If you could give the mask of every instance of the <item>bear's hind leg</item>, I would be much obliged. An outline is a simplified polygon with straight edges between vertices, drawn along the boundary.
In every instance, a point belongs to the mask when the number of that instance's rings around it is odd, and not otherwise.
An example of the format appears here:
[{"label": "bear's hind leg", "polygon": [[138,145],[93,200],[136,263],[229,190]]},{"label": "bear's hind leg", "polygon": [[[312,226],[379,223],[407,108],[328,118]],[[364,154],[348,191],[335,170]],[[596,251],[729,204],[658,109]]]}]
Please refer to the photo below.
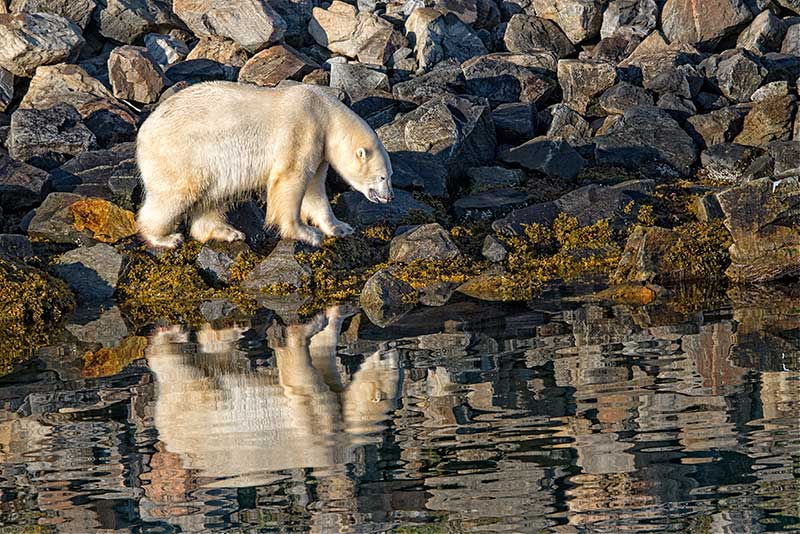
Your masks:
[{"label": "bear's hind leg", "polygon": [[215,240],[229,242],[245,239],[245,235],[241,231],[237,230],[226,222],[222,211],[218,208],[200,208],[193,215],[190,230],[190,234],[192,238],[200,242],[204,243],[210,240]]},{"label": "bear's hind leg", "polygon": [[174,248],[182,244],[183,238],[180,233],[171,233],[174,229],[185,208],[184,204],[158,194],[146,193],[144,202],[137,215],[137,227],[142,238],[151,246],[163,248]]},{"label": "bear's hind leg", "polygon": [[339,220],[334,215],[327,197],[325,184],[328,168],[328,163],[323,163],[309,183],[302,201],[301,212],[302,220],[309,221],[320,229],[328,237],[343,237],[353,234],[354,230],[350,225]]},{"label": "bear's hind leg", "polygon": [[292,239],[302,241],[315,246],[320,246],[322,242],[322,234],[314,228],[303,223],[300,217],[301,207],[308,180],[279,177],[269,186],[267,194],[267,223],[278,228],[279,233],[283,239]]}]

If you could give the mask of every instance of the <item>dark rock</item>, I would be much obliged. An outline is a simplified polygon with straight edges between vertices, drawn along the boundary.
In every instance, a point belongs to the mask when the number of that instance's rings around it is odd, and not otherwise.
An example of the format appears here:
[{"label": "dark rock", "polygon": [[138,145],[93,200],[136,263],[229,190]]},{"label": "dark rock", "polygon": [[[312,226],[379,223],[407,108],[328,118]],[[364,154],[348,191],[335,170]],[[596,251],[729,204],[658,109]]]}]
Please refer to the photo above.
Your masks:
[{"label": "dark rock", "polygon": [[665,261],[669,252],[679,239],[678,233],[665,228],[636,226],[628,238],[619,264],[612,278],[617,282],[663,282],[669,279],[681,279],[681,274],[668,267]]},{"label": "dark rock", "polygon": [[767,147],[768,151],[774,162],[774,172],[776,177],[800,176],[800,141],[796,140],[791,141],[772,141]]},{"label": "dark rock", "polygon": [[741,132],[735,139],[735,143],[754,146],[763,146],[772,141],[790,139],[792,134],[792,125],[796,106],[794,95],[789,95],[782,97],[769,98],[754,104],[745,118]]},{"label": "dark rock", "polygon": [[365,284],[360,296],[360,304],[370,321],[377,326],[384,327],[398,320],[414,307],[413,303],[417,297],[417,292],[407,283],[395,277],[385,269],[374,274]]},{"label": "dark rock", "polygon": [[273,87],[285,79],[300,80],[313,70],[319,68],[319,65],[309,58],[288,45],[277,44],[259,52],[249,59],[241,69],[238,78],[239,82],[253,83],[260,86]]},{"label": "dark rock", "polygon": [[694,99],[700,110],[704,112],[708,112],[713,111],[727,107],[731,105],[730,101],[722,95],[701,91]]},{"label": "dark rock", "polygon": [[465,173],[470,182],[470,192],[475,193],[496,189],[504,189],[517,187],[524,181],[525,176],[522,171],[515,169],[508,169],[501,167],[477,167],[468,169]]},{"label": "dark rock", "polygon": [[457,288],[459,284],[447,282],[435,282],[419,289],[418,299],[421,304],[432,307],[445,305],[449,300]]},{"label": "dark rock", "polygon": [[654,103],[653,95],[647,90],[641,87],[636,86],[627,82],[620,82],[602,93],[598,99],[599,108],[608,114],[622,114],[628,109],[639,106],[652,106]]},{"label": "dark rock", "polygon": [[590,61],[595,61],[617,65],[631,54],[639,44],[640,38],[636,36],[614,35],[614,36],[603,38],[589,51],[582,51],[579,55],[579,60]]},{"label": "dark rock", "polygon": [[[714,0],[712,4],[698,4],[692,0],[667,0],[662,10],[661,17],[663,31],[669,42],[687,43],[697,45],[711,50],[724,38],[740,29],[754,17],[743,0]],[[711,12],[715,13],[713,17],[706,16]]]},{"label": "dark rock", "polygon": [[262,251],[269,245],[274,244],[274,239],[266,229],[265,224],[266,215],[264,211],[255,200],[248,200],[238,205],[227,213],[227,218],[230,224],[245,234],[245,242],[249,247],[258,252]]},{"label": "dark rock", "polygon": [[800,23],[787,27],[780,49],[780,53],[795,56],[800,55]]},{"label": "dark rock", "polygon": [[766,82],[782,80],[794,83],[800,75],[800,56],[792,54],[774,53],[769,53],[760,57],[761,63],[768,71]]},{"label": "dark rock", "polygon": [[174,64],[167,69],[165,74],[172,84],[176,84],[182,82],[187,82],[190,84],[198,83],[206,81],[221,80],[233,81],[237,79],[239,69],[210,60],[204,59],[197,59],[193,60],[188,60]]},{"label": "dark rock", "polygon": [[330,86],[345,91],[352,101],[357,101],[362,99],[371,93],[377,90],[386,91],[390,90],[388,77],[385,73],[371,69],[359,64],[344,64],[338,63],[331,66]]},{"label": "dark rock", "polygon": [[800,275],[800,262],[797,257],[800,246],[800,221],[797,214],[800,207],[800,179],[792,177],[775,181],[769,178],[762,178],[721,192],[717,196],[725,218],[725,224],[734,239],[730,251],[732,262],[726,274],[736,282],[762,282],[779,278]]},{"label": "dark rock", "polygon": [[617,82],[617,73],[615,67],[606,63],[590,62],[578,60],[560,60],[558,64],[558,80],[563,92],[563,103],[579,113],[585,114],[597,96],[601,94]]},{"label": "dark rock", "polygon": [[[6,110],[14,97],[14,75],[4,68],[0,67],[0,113]],[[0,147],[4,144],[0,139]]]},{"label": "dark rock", "polygon": [[171,3],[163,0],[96,0],[98,5],[93,14],[94,23],[97,29],[102,36],[121,43],[132,44],[148,33],[155,32],[165,28],[181,26],[180,22],[171,9]]},{"label": "dark rock", "polygon": [[96,6],[95,0],[11,0],[9,8],[11,13],[50,13],[70,20],[82,29],[85,29]]},{"label": "dark rock", "polygon": [[150,55],[162,69],[186,59],[189,50],[185,42],[169,35],[152,33],[144,36],[144,43]]},{"label": "dark rock", "polygon": [[602,39],[617,34],[638,36],[643,38],[656,28],[659,10],[655,0],[611,0],[604,11],[600,33]]},{"label": "dark rock", "polygon": [[197,265],[201,273],[206,281],[213,286],[217,287],[229,284],[231,283],[232,268],[241,254],[251,250],[244,242],[233,242],[229,243],[223,242],[212,241],[204,244],[199,253],[196,260]]},{"label": "dark rock", "polygon": [[738,107],[726,107],[706,114],[696,115],[687,119],[687,127],[700,146],[711,147],[718,144],[732,141],[741,130],[742,124],[748,110]]},{"label": "dark rock", "polygon": [[395,199],[389,204],[378,204],[372,203],[359,193],[351,191],[343,193],[339,198],[334,210],[338,217],[355,226],[364,227],[373,225],[382,222],[390,222],[394,224],[407,220],[412,217],[422,216],[426,218],[432,218],[434,210],[428,205],[416,200],[411,194],[401,190],[395,190]]},{"label": "dark rock", "polygon": [[482,255],[487,259],[493,262],[498,262],[502,261],[506,258],[508,251],[502,242],[494,236],[490,234],[484,240],[482,251]]},{"label": "dark rock", "polygon": [[75,59],[84,43],[80,29],[76,24],[60,16],[49,13],[22,13],[14,15],[0,14],[0,66],[17,76],[31,77],[39,66],[58,63]]},{"label": "dark rock", "polygon": [[492,118],[497,136],[510,141],[515,142],[521,139],[529,139],[535,135],[537,126],[537,112],[535,104],[525,103],[506,103],[496,106],[492,112]]},{"label": "dark rock", "polygon": [[665,93],[660,96],[656,104],[657,107],[666,111],[674,118],[680,122],[684,121],[695,114],[697,110],[692,101],[692,100],[681,97],[673,93]]},{"label": "dark rock", "polygon": [[521,145],[508,150],[500,155],[500,159],[505,162],[518,164],[525,168],[538,171],[551,176],[556,176],[568,180],[574,180],[586,165],[586,161],[565,141],[558,139],[551,139],[541,135]]},{"label": "dark rock", "polygon": [[186,60],[207,59],[225,65],[236,68],[240,68],[244,66],[249,58],[248,52],[237,43],[231,40],[216,36],[211,36],[207,37],[203,37],[187,55]]},{"label": "dark rock", "polygon": [[585,118],[573,110],[569,106],[562,104],[556,104],[551,109],[551,117],[550,126],[547,132],[547,137],[554,139],[561,139],[566,141],[573,145],[581,144],[592,136],[591,126]]},{"label": "dark rock", "polygon": [[16,159],[46,170],[57,167],[73,156],[94,148],[96,144],[95,136],[83,123],[81,117],[74,107],[67,104],[62,104],[52,108],[43,110],[27,109],[19,109],[12,114],[10,131],[7,143],[10,155]]},{"label": "dark rock", "polygon": [[706,174],[712,179],[737,182],[741,181],[743,172],[762,152],[758,148],[731,143],[720,143],[712,146],[701,153],[701,163]]},{"label": "dark rock", "polygon": [[264,0],[231,0],[221,3],[214,0],[175,0],[173,4],[174,12],[189,28],[198,37],[219,36],[231,39],[250,52],[254,53],[281,39],[287,30],[286,21]]},{"label": "dark rock", "polygon": [[561,29],[553,21],[526,14],[515,14],[509,21],[504,33],[503,40],[506,48],[509,52],[521,54],[536,53],[542,50],[548,50],[555,54],[559,59],[575,54],[575,48]]},{"label": "dark rock", "polygon": [[76,294],[79,301],[96,302],[109,300],[114,295],[122,264],[122,255],[109,245],[100,243],[93,246],[74,249],[62,255],[53,269],[58,277],[62,278]]},{"label": "dark rock", "polygon": [[226,299],[213,299],[200,304],[199,309],[204,319],[209,322],[217,321],[240,315],[241,311],[236,304]]},{"label": "dark rock", "polygon": [[269,4],[280,16],[286,22],[286,30],[284,34],[284,39],[293,44],[304,41],[308,31],[308,27],[312,14],[312,9],[318,3],[313,0],[270,0]]},{"label": "dark rock", "polygon": [[115,97],[141,103],[152,103],[157,101],[167,82],[159,66],[145,47],[127,46],[121,46],[113,50],[109,58],[108,64],[109,76]]},{"label": "dark rock", "polygon": [[714,220],[722,219],[724,216],[715,193],[707,193],[703,195],[695,198],[693,205],[693,210],[699,221],[708,222]]},{"label": "dark rock", "polygon": [[47,178],[47,173],[40,169],[24,163],[16,161],[0,151],[0,209],[8,211],[15,211],[30,208],[38,204],[42,197],[42,190]]},{"label": "dark rock", "polygon": [[19,261],[20,260],[24,261],[30,258],[34,255],[30,240],[25,235],[11,234],[0,234],[0,257],[4,257]]},{"label": "dark rock", "polygon": [[689,135],[681,129],[677,122],[665,112],[657,108],[641,106],[627,110],[620,121],[614,125],[609,133],[595,138],[595,158],[598,163],[613,165],[620,165],[627,168],[648,169],[660,175],[668,174],[689,175],[697,157],[697,148]]},{"label": "dark rock", "polygon": [[74,225],[74,217],[70,208],[73,204],[84,199],[84,197],[69,193],[51,193],[45,199],[43,203],[25,217],[21,224],[22,229],[32,238],[48,240],[52,242],[82,245],[95,244],[88,229],[77,230]]},{"label": "dark rock", "polygon": [[127,326],[120,310],[117,306],[113,306],[108,309],[100,311],[99,316],[93,315],[86,321],[74,322],[66,325],[66,329],[81,342],[91,344],[100,344],[104,347],[111,348],[119,345],[122,340],[130,334],[130,332]]},{"label": "dark rock", "polygon": [[390,262],[410,263],[418,259],[435,260],[450,260],[462,255],[446,230],[439,223],[431,223],[419,226],[392,239],[390,245],[389,258]]},{"label": "dark rock", "polygon": [[465,80],[460,65],[446,62],[442,62],[430,71],[393,86],[393,94],[399,98],[419,104],[423,104],[432,98],[446,93],[455,94],[463,92]]},{"label": "dark rock", "polygon": [[350,106],[352,110],[366,121],[368,125],[374,129],[378,129],[382,126],[391,122],[399,115],[406,113],[414,109],[414,105],[406,101],[397,99],[390,93],[378,90],[375,90],[362,96],[357,100],[351,102]]},{"label": "dark rock", "polygon": [[260,291],[273,289],[286,290],[295,290],[304,288],[311,280],[312,272],[310,268],[297,262],[294,254],[306,250],[305,246],[296,241],[282,240],[278,244],[265,260],[256,265],[240,285],[245,289],[251,291]]},{"label": "dark rock", "polygon": [[742,50],[719,62],[715,74],[716,83],[723,95],[735,102],[748,102],[753,93],[758,89],[768,73],[760,64],[757,57],[750,52]]},{"label": "dark rock", "polygon": [[774,174],[774,162],[772,158],[768,153],[755,158],[745,169],[742,173],[741,178],[741,183],[745,183],[756,179],[771,176]]},{"label": "dark rock", "polygon": [[680,65],[674,66],[665,64],[663,69],[655,70],[646,68],[643,72],[643,83],[644,87],[658,94],[674,94],[689,99],[694,97],[699,91],[703,83],[703,77],[693,65]]},{"label": "dark rock", "polygon": [[495,219],[524,204],[528,201],[529,197],[527,193],[512,189],[504,188],[485,191],[460,198],[453,203],[453,210],[458,219]]},{"label": "dark rock", "polygon": [[758,14],[751,23],[739,36],[736,44],[737,48],[745,49],[758,54],[763,54],[779,50],[786,31],[786,26],[782,20],[773,14],[771,10],[767,9]]},{"label": "dark rock", "polygon": [[422,7],[413,11],[405,22],[405,29],[415,51],[418,66],[422,70],[429,70],[438,63],[446,59],[452,59],[461,63],[473,57],[483,55],[488,52],[485,45],[472,29],[453,14],[444,15],[437,10],[426,7]]},{"label": "dark rock", "polygon": [[564,32],[573,44],[581,43],[598,35],[600,31],[602,20],[602,13],[604,5],[599,2],[580,0],[533,0],[533,5],[538,16],[555,22]]},{"label": "dark rock", "polygon": [[465,61],[461,67],[464,75],[466,88],[470,94],[486,98],[494,105],[503,103],[522,102],[537,104],[547,100],[558,87],[553,75],[555,64],[555,56],[548,52],[541,51],[537,54],[507,54],[501,53],[484,55]]}]

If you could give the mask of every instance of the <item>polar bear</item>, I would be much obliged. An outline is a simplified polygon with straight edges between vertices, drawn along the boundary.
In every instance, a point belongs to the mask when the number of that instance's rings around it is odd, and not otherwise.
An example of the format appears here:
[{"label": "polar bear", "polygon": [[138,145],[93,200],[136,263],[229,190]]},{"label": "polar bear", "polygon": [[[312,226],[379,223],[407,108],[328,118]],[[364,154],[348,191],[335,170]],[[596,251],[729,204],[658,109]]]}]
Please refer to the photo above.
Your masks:
[{"label": "polar bear", "polygon": [[243,239],[244,235],[225,221],[225,210],[232,201],[243,198],[253,191],[266,191],[267,209],[266,225],[277,227],[282,238],[300,240],[318,247],[322,240],[321,232],[327,236],[345,236],[354,232],[351,227],[334,216],[326,194],[325,181],[329,166],[333,167],[349,185],[375,203],[387,203],[393,199],[391,180],[392,169],[387,152],[373,130],[349,108],[317,87],[302,84],[283,88],[267,88],[230,82],[205,82],[184,89],[163,102],[142,124],[137,139],[137,160],[145,190],[144,202],[136,217],[140,234],[151,246],[173,248],[182,243],[182,235],[173,231],[183,214],[190,215],[190,236],[201,242],[212,240],[231,241]]}]

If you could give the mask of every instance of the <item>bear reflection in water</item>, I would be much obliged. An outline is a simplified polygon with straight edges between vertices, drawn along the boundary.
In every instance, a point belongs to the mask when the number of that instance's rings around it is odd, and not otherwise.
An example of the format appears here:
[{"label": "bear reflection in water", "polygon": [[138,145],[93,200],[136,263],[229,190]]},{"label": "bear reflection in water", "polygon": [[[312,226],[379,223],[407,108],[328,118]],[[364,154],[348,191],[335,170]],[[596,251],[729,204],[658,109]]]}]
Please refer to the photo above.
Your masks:
[{"label": "bear reflection in water", "polygon": [[275,356],[273,366],[253,369],[237,347],[246,329],[238,327],[214,329],[207,325],[196,332],[196,352],[191,352],[188,333],[177,327],[161,330],[154,335],[148,348],[147,361],[157,380],[155,423],[164,449],[181,457],[184,469],[191,469],[210,479],[206,486],[249,486],[266,484],[280,478],[276,471],[300,468],[322,469],[351,463],[358,447],[381,439],[376,434],[396,405],[401,376],[395,351],[379,351],[367,357],[350,379],[337,365],[336,348],[341,326],[346,316],[341,307],[331,307],[307,324],[269,327],[268,337]]}]

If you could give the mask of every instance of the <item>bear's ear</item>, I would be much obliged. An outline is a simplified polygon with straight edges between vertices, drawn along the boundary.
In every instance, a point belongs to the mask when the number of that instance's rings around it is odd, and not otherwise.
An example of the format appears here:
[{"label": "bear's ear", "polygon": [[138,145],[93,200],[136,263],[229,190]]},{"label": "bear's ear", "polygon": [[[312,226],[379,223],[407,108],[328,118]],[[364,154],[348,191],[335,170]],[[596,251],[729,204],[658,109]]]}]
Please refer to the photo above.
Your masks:
[{"label": "bear's ear", "polygon": [[356,152],[356,154],[357,158],[363,162],[366,162],[367,156],[367,150],[363,147],[359,147]]}]

